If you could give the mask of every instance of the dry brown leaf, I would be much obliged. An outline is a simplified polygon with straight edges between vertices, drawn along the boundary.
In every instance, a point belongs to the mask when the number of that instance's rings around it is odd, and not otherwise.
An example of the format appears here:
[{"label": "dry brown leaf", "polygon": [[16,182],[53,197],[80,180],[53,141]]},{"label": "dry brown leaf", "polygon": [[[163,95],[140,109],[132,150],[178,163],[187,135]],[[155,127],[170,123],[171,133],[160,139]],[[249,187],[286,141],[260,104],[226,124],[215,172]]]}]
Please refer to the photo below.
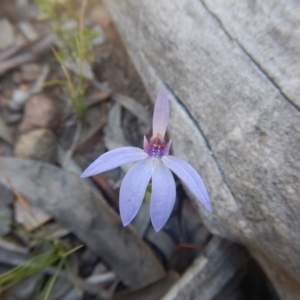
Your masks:
[{"label": "dry brown leaf", "polygon": [[50,220],[51,220],[51,216],[46,213],[41,209],[35,206],[30,205],[30,209],[26,209],[18,200],[14,204],[15,221],[20,224],[21,224],[28,230],[32,230],[42,225]]}]

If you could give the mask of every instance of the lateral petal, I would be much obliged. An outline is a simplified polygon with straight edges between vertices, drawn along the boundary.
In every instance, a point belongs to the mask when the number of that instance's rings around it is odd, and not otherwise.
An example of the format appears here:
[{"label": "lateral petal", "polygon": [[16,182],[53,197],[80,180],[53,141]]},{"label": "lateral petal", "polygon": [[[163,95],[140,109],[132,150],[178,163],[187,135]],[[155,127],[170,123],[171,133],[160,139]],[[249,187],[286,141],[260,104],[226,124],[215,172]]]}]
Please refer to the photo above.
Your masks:
[{"label": "lateral petal", "polygon": [[142,149],[135,147],[121,147],[123,148],[118,148],[111,151],[105,153],[98,158],[82,173],[80,177],[83,178],[95,175],[115,168],[127,163],[130,163],[144,159],[148,156]]},{"label": "lateral petal", "polygon": [[125,176],[121,185],[119,199],[120,197],[120,202],[119,206],[121,218],[124,226],[128,225],[133,219],[136,215],[141,205],[146,189],[151,177],[153,169],[153,158],[147,158],[138,162],[129,170]]},{"label": "lateral petal", "polygon": [[169,104],[167,91],[164,87],[159,91],[155,104],[153,118],[153,136],[157,134],[157,133],[164,137],[166,130],[169,118]]},{"label": "lateral petal", "polygon": [[192,193],[204,206],[207,210],[212,211],[212,207],[211,204],[210,199],[205,186],[201,178],[194,168],[189,164],[180,158],[173,156],[163,156],[162,160],[168,168],[176,174],[188,188]]},{"label": "lateral petal", "polygon": [[160,159],[156,159],[153,171],[152,178],[152,189],[150,207],[150,213],[153,226],[157,233],[163,227],[170,216],[174,206],[176,195],[176,188],[174,178],[172,174],[168,168],[164,165]]}]

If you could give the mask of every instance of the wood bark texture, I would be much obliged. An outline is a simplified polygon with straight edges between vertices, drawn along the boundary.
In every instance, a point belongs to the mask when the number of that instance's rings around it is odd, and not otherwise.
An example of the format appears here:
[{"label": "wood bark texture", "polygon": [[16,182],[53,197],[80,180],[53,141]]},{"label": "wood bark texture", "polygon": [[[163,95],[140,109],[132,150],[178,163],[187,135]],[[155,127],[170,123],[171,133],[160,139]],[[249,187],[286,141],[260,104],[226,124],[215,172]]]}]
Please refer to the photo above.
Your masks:
[{"label": "wood bark texture", "polygon": [[300,299],[300,110],[300,2],[293,0],[240,1],[228,0],[169,0],[159,1],[137,0],[105,0],[129,53],[153,101],[161,85],[168,87],[171,106],[169,132],[172,142],[173,153],[189,161],[200,173],[208,188],[213,204],[213,213],[206,212],[199,203],[199,211],[208,228],[215,234],[230,240],[244,244],[265,270],[282,299]]}]

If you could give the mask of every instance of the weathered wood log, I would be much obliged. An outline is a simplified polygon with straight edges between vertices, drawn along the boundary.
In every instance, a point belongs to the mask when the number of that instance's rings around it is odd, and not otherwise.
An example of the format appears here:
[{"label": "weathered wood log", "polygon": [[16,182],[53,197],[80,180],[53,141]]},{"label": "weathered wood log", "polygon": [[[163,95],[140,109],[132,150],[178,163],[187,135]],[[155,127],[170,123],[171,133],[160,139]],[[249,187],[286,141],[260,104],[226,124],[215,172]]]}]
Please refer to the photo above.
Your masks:
[{"label": "weathered wood log", "polygon": [[165,271],[150,249],[138,235],[136,231],[130,226],[124,228],[121,223],[119,216],[109,207],[101,195],[76,175],[67,172],[55,166],[42,162],[23,159],[11,158],[1,158],[0,173],[0,185],[4,185],[8,188],[13,188],[26,198],[30,204],[42,208],[55,218],[56,221],[71,231],[82,241],[96,254],[103,259],[123,282],[130,287],[149,284],[159,279],[165,275]]},{"label": "weathered wood log", "polygon": [[171,112],[169,132],[175,154],[186,159],[199,171],[207,185],[213,204],[213,213],[208,213],[199,204],[199,211],[209,229],[214,233],[228,239],[244,244],[263,267],[282,299],[300,299],[300,293],[300,141],[300,59],[300,2],[272,0],[265,1],[197,0],[171,0],[159,1],[137,0],[105,0],[130,55],[150,95],[154,100],[159,88],[164,85],[170,90]]}]

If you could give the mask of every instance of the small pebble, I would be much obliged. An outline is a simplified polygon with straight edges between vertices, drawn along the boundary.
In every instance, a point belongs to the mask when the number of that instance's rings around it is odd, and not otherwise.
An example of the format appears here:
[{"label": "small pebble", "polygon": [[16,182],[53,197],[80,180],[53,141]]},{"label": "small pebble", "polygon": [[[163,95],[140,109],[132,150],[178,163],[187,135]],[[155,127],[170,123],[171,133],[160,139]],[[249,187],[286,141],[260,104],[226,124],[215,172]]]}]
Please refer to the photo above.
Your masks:
[{"label": "small pebble", "polygon": [[52,131],[45,129],[37,129],[21,135],[15,146],[14,153],[16,157],[38,160],[51,163],[55,163],[57,159],[57,143],[56,138]]},{"label": "small pebble", "polygon": [[47,96],[42,94],[33,96],[26,104],[25,107],[23,120],[19,128],[20,132],[24,133],[30,131],[34,129],[43,128],[54,130],[59,126],[60,120],[60,116],[59,111],[53,100]]}]

